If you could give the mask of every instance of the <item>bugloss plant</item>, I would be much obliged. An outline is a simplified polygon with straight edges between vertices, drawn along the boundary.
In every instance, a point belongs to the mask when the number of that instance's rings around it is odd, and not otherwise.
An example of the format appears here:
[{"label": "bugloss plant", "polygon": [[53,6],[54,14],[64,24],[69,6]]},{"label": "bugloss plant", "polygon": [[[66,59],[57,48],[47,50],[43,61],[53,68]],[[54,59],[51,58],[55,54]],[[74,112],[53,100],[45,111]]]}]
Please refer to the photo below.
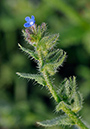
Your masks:
[{"label": "bugloss plant", "polygon": [[35,19],[34,16],[31,16],[31,20],[29,16],[25,18],[26,22],[24,25],[24,26],[26,29],[22,31],[25,39],[28,43],[29,44],[33,46],[33,50],[27,49],[23,47],[19,44],[20,49],[24,52],[31,56],[31,57],[37,61],[39,74],[20,73],[18,71],[17,74],[21,77],[29,79],[33,79],[38,83],[43,86],[49,87],[48,88],[52,96],[56,102],[56,109],[55,107],[56,112],[59,112],[61,110],[63,111],[63,115],[61,115],[58,117],[51,119],[53,120],[48,120],[40,122],[37,122],[37,125],[38,124],[45,127],[50,127],[58,125],[67,125],[71,126],[72,125],[76,125],[82,129],[89,129],[81,119],[79,115],[79,111],[80,111],[82,107],[83,99],[81,94],[77,89],[76,81],[76,77],[74,76],[69,78],[65,78],[63,82],[56,88],[55,89],[55,84],[53,87],[53,82],[51,76],[53,77],[53,75],[57,72],[57,68],[61,66],[63,63],[66,57],[66,52],[61,49],[56,49],[56,45],[58,40],[59,34],[55,34],[51,35],[46,33],[47,28],[45,23],[42,23],[40,27],[40,24],[38,27],[35,23]]}]

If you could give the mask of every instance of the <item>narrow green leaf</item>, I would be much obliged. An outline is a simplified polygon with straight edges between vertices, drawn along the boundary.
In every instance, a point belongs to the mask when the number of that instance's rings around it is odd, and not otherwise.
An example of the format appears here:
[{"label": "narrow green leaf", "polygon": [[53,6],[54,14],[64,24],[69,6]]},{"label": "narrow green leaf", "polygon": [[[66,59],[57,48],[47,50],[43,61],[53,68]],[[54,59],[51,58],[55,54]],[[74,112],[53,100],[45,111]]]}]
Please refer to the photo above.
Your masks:
[{"label": "narrow green leaf", "polygon": [[67,97],[69,96],[70,92],[70,86],[69,88],[70,84],[69,86],[69,81],[68,79],[65,83],[65,93]]},{"label": "narrow green leaf", "polygon": [[63,50],[59,50],[58,48],[58,50],[55,55],[54,55],[50,61],[52,62],[56,62],[61,58],[63,54]]},{"label": "narrow green leaf", "polygon": [[47,56],[46,62],[58,62],[60,58],[61,58],[63,54],[63,50],[59,49],[57,49],[49,53],[48,58]]},{"label": "narrow green leaf", "polygon": [[60,84],[60,85],[57,91],[57,92],[59,96],[64,88],[65,90],[65,84],[67,80],[67,78],[65,78]]},{"label": "narrow green leaf", "polygon": [[77,112],[81,110],[82,106],[83,99],[80,93],[81,92],[76,92],[76,94],[74,96],[74,102],[71,106],[72,111],[76,113]]},{"label": "narrow green leaf", "polygon": [[18,45],[22,51],[23,51],[32,57],[36,60],[38,60],[37,54],[33,51],[25,48],[23,47],[19,44]]},{"label": "narrow green leaf", "polygon": [[37,124],[38,124],[45,127],[50,127],[58,125],[74,125],[74,122],[66,115],[62,115],[59,117],[57,117],[51,120],[41,121],[43,122],[37,122]]},{"label": "narrow green leaf", "polygon": [[59,49],[55,49],[55,50],[49,52],[46,58],[48,59],[52,57],[51,56],[56,54]]},{"label": "narrow green leaf", "polygon": [[54,35],[50,35],[48,42],[46,42],[47,47],[48,45],[48,43],[50,48],[55,45],[58,39],[59,35],[60,34],[52,34]]},{"label": "narrow green leaf", "polygon": [[44,86],[46,85],[44,80],[42,76],[38,74],[33,74],[21,73],[17,72],[16,74],[23,78],[30,79],[32,79],[33,81],[33,79],[38,83]]},{"label": "narrow green leaf", "polygon": [[[81,110],[82,106],[82,104],[83,100],[81,94],[77,91],[76,86],[76,79],[73,75],[73,78],[69,77],[68,81],[67,79],[65,83],[64,81],[64,84],[59,87],[58,91],[60,98],[62,98],[63,101],[67,100],[68,103],[67,104],[70,109],[74,112],[76,113],[77,112]],[[59,107],[60,109],[60,104],[56,107],[58,108]]]},{"label": "narrow green leaf", "polygon": [[62,65],[62,64],[64,61],[66,57],[66,55],[65,51],[63,55],[62,55],[57,63],[54,63],[54,66],[57,68]]},{"label": "narrow green leaf", "polygon": [[52,34],[54,35],[45,36],[42,38],[38,44],[38,50],[41,46],[45,51],[45,49],[49,49],[53,47],[56,43],[57,39],[58,41],[59,34]]},{"label": "narrow green leaf", "polygon": [[46,64],[42,67],[41,71],[42,69],[42,71],[47,70],[50,75],[54,75],[55,74],[58,67],[61,66],[64,61],[66,57],[66,53],[64,51],[64,55],[63,53],[61,57],[60,55],[58,62],[57,59],[56,60],[57,62],[53,62],[47,63],[46,61]]}]

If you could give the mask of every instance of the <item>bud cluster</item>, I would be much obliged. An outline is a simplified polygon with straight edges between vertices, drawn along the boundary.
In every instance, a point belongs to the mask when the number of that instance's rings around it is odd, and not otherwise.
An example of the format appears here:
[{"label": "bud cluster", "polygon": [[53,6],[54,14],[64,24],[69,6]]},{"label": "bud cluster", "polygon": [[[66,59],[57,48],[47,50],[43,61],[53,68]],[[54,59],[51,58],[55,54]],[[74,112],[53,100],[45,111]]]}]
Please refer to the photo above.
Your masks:
[{"label": "bud cluster", "polygon": [[29,27],[24,30],[22,30],[24,37],[27,42],[33,46],[37,46],[37,43],[42,37],[47,28],[45,23],[42,23],[41,26],[38,26],[35,24],[30,27]]}]

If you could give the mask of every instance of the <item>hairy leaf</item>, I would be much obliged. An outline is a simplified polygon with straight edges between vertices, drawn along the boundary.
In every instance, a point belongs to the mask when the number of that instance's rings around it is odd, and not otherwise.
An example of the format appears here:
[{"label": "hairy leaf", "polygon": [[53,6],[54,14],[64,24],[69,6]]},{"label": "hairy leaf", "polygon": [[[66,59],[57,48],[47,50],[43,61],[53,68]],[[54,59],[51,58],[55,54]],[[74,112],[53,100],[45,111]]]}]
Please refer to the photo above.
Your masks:
[{"label": "hairy leaf", "polygon": [[69,79],[65,79],[63,82],[63,85],[61,84],[58,90],[58,94],[60,97],[62,101],[66,102],[67,100],[67,104],[70,109],[74,112],[76,113],[77,112],[81,110],[82,106],[82,104],[83,100],[81,95],[80,92],[77,91],[76,86],[76,79],[73,75],[72,79],[71,76]]},{"label": "hairy leaf", "polygon": [[22,51],[23,51],[32,57],[36,60],[38,60],[37,54],[33,51],[29,49],[27,49],[23,47],[19,44],[18,45]]},{"label": "hairy leaf", "polygon": [[45,49],[46,47],[46,50],[51,48],[55,45],[57,40],[58,40],[59,34],[52,34],[54,35],[45,36],[42,38],[38,44],[38,48],[36,49],[40,49],[42,46],[42,49]]},{"label": "hairy leaf", "polygon": [[49,54],[46,58],[46,62],[52,62],[50,63],[54,62],[58,62],[59,60],[63,55],[63,50],[59,49],[55,50],[49,53]]},{"label": "hairy leaf", "polygon": [[43,68],[42,66],[42,71],[46,70],[46,72],[47,70],[50,75],[54,75],[56,73],[56,69],[60,66],[61,66],[64,61],[66,57],[66,53],[63,54],[63,55],[59,57],[58,62],[56,57],[56,62],[55,59],[53,59],[55,60],[49,63],[44,64]]},{"label": "hairy leaf", "polygon": [[41,121],[43,122],[37,122],[37,124],[38,124],[45,127],[50,127],[58,125],[74,125],[74,122],[66,115],[62,115],[59,117],[57,117],[51,120]]},{"label": "hairy leaf", "polygon": [[71,106],[72,111],[76,113],[77,112],[81,110],[82,106],[83,99],[80,93],[81,92],[76,92],[76,94],[74,96],[74,102]]},{"label": "hairy leaf", "polygon": [[28,79],[32,79],[33,81],[33,79],[38,83],[44,86],[46,85],[44,80],[42,76],[38,74],[33,74],[21,73],[17,72],[16,74],[20,76],[21,77]]}]

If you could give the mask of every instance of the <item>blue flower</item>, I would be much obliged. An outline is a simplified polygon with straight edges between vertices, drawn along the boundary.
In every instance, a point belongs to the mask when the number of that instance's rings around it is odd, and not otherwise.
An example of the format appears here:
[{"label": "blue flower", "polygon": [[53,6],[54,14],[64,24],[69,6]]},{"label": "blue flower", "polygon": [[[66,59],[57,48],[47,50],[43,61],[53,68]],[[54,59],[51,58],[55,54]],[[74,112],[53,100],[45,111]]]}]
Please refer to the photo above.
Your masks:
[{"label": "blue flower", "polygon": [[31,19],[29,19],[31,18],[27,16],[25,19],[27,23],[24,24],[24,27],[31,27],[33,24],[34,26],[35,20],[34,21],[35,18],[32,14]]}]

